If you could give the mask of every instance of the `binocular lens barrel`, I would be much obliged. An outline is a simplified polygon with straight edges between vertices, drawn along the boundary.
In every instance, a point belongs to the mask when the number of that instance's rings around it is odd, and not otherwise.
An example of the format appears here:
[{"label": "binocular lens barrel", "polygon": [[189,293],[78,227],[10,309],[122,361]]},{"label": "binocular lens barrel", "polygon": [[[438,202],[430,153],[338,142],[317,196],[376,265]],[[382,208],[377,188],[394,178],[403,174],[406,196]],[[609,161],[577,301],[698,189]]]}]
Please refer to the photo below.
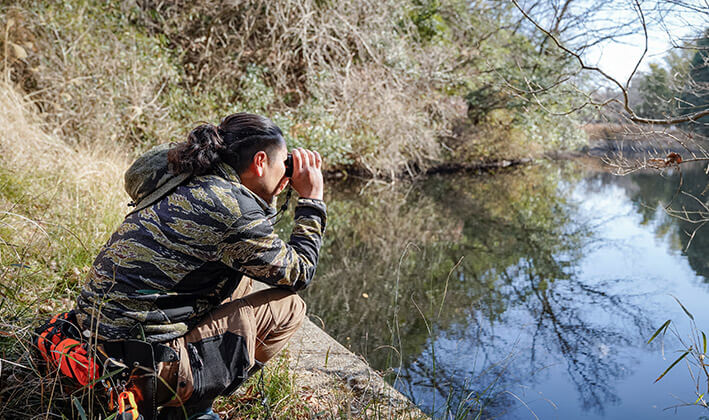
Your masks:
[{"label": "binocular lens barrel", "polygon": [[285,173],[285,177],[291,177],[293,173],[293,158],[291,153],[288,153],[287,158],[285,161],[285,166],[286,170]]}]

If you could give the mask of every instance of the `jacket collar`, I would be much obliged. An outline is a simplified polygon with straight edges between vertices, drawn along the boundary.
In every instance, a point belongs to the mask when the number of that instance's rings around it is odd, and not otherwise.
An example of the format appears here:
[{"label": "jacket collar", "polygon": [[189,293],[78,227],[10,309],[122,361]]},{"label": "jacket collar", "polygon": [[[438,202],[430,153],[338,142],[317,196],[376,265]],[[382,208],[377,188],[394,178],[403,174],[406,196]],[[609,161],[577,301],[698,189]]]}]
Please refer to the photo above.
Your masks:
[{"label": "jacket collar", "polygon": [[240,177],[236,172],[233,167],[223,162],[217,163],[217,174],[225,179],[234,183],[248,195],[253,198],[264,211],[268,217],[270,217],[276,214],[276,209],[270,205],[264,200],[241,183]]}]

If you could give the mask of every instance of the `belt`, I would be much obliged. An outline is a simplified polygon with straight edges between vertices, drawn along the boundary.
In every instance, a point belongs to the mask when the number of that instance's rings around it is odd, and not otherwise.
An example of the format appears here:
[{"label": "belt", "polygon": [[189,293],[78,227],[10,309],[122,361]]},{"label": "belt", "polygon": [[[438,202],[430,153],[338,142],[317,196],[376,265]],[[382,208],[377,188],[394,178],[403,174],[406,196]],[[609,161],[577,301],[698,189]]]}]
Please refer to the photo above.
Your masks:
[{"label": "belt", "polygon": [[135,367],[135,362],[144,367],[155,368],[155,364],[162,362],[170,362],[179,361],[179,355],[173,348],[161,343],[150,343],[145,341],[132,339],[112,341],[103,342],[100,344],[107,356],[119,362]]}]

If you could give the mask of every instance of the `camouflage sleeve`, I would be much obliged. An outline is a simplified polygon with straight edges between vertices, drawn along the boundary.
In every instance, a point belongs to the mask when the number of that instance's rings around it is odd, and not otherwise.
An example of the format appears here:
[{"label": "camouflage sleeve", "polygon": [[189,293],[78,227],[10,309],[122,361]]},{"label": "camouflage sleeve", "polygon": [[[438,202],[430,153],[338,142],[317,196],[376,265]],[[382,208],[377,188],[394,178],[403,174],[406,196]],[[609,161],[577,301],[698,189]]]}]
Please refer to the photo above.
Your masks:
[{"label": "camouflage sleeve", "polygon": [[262,212],[252,212],[241,216],[227,231],[219,249],[221,261],[245,275],[262,282],[298,290],[305,288],[312,279],[316,268],[326,222],[326,207],[323,201],[300,198],[295,211],[295,224],[288,243],[283,242],[273,230],[271,223]]}]

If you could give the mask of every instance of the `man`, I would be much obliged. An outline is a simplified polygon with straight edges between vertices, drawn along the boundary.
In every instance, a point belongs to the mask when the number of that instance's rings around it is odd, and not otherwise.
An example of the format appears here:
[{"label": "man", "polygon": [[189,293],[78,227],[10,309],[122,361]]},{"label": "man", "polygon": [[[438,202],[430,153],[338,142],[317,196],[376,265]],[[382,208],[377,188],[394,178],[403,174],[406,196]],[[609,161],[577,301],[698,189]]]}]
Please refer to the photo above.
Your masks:
[{"label": "man", "polygon": [[[287,149],[281,130],[265,117],[241,113],[228,116],[216,127],[208,123],[192,130],[187,141],[172,148],[168,154],[170,171],[188,178],[167,192],[140,184],[138,210],[129,214],[97,256],[78,301],[77,319],[84,334],[93,336],[106,356],[131,370],[125,387],[135,389],[142,410],[155,412],[156,406],[163,406],[158,418],[219,418],[210,408],[215,397],[233,392],[251,373],[272,358],[298,329],[305,315],[305,303],[294,292],[307,286],[314,275],[326,222],[326,211],[323,199],[322,159],[318,153],[302,149],[292,150],[292,174],[286,174]],[[288,243],[281,241],[272,229],[275,197],[289,185],[300,195],[295,212],[295,224]],[[276,287],[250,294],[251,278]]]}]

